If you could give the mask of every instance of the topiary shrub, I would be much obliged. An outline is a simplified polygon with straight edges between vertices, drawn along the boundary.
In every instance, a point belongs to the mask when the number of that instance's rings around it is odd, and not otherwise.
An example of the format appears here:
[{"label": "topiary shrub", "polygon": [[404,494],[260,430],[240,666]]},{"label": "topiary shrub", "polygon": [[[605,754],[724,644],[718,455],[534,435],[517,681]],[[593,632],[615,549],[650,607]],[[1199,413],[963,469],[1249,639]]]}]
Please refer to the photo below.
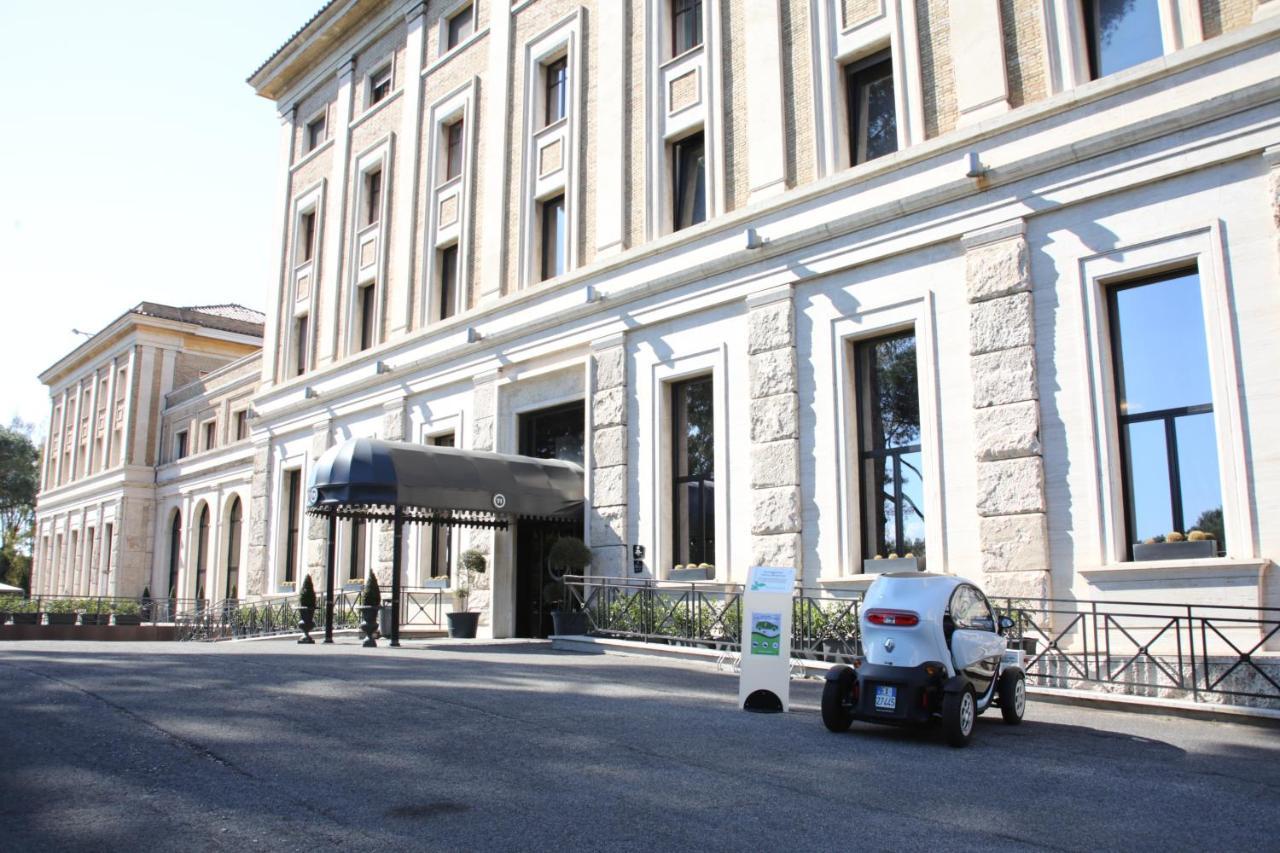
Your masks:
[{"label": "topiary shrub", "polygon": [[580,538],[570,536],[559,538],[553,545],[548,555],[548,564],[569,574],[578,574],[590,564],[593,555],[591,550]]},{"label": "topiary shrub", "polygon": [[463,552],[459,558],[459,564],[462,569],[468,572],[481,573],[485,573],[487,566],[487,560],[484,553],[480,550],[475,548],[471,548]]},{"label": "topiary shrub", "polygon": [[1186,537],[1188,541],[1214,541],[1214,537],[1208,532],[1200,530],[1191,530]]},{"label": "topiary shrub", "polygon": [[299,594],[299,607],[313,609],[317,606],[317,599],[316,594],[311,576],[308,574],[304,578],[301,590]]},{"label": "topiary shrub", "polygon": [[1179,542],[1184,541],[1186,537],[1181,532],[1173,531],[1165,535],[1165,542]]},{"label": "topiary shrub", "polygon": [[381,605],[381,592],[376,575],[371,571],[367,577],[361,596],[361,605],[377,607]]}]

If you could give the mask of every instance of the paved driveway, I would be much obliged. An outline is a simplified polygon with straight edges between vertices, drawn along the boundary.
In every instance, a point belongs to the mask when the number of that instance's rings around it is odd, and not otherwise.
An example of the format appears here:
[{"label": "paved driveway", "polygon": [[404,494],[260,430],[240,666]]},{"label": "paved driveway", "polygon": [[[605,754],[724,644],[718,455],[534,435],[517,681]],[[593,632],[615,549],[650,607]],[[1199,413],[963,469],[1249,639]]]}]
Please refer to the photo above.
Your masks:
[{"label": "paved driveway", "polygon": [[220,645],[15,643],[0,646],[0,849],[7,850],[707,850],[960,849],[1277,849],[1280,837],[1280,730],[1029,703],[1027,723],[1015,728],[983,717],[970,749],[950,750],[939,738],[861,724],[840,737],[826,732],[818,718],[819,683],[794,683],[792,715],[753,715],[735,711],[736,680],[730,675],[666,661],[558,653],[541,644],[420,645],[364,651],[353,644],[305,647],[283,642]]}]

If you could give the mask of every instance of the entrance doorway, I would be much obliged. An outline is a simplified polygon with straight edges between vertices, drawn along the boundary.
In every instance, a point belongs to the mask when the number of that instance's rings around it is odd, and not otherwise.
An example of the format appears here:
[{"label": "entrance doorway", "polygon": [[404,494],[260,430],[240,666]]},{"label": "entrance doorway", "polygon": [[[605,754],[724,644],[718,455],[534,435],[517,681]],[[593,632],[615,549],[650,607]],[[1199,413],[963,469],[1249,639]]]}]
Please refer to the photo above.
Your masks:
[{"label": "entrance doorway", "polygon": [[[551,611],[559,607],[565,595],[561,580],[548,564],[547,557],[556,540],[564,536],[582,536],[583,519],[580,512],[576,518],[551,520],[520,519],[515,526],[516,636],[539,638],[547,637],[552,631]],[[583,402],[579,401],[570,404],[523,414],[519,420],[520,454],[531,457],[567,461],[582,465],[584,457],[585,409]]]}]

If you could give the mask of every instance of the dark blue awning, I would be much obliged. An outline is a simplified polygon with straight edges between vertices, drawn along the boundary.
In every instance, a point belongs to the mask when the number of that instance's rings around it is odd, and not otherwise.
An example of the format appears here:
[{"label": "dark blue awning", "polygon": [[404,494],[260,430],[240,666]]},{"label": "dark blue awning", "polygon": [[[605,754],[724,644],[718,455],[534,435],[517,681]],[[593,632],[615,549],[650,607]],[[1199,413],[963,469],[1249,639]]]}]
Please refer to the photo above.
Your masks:
[{"label": "dark blue awning", "polygon": [[311,510],[337,510],[354,507],[388,507],[423,511],[489,514],[500,517],[567,517],[579,510],[584,500],[583,468],[573,463],[529,457],[362,438],[354,438],[328,449],[312,469],[307,503]]}]

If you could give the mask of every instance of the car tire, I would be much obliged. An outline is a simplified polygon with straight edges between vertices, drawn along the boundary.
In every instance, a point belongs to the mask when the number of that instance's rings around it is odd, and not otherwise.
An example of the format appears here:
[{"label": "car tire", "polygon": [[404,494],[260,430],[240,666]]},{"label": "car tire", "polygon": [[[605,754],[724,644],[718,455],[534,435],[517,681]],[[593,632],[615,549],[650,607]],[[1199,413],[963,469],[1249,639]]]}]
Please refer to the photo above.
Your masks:
[{"label": "car tire", "polygon": [[1018,670],[1006,670],[1001,676],[999,682],[999,701],[1003,721],[1009,725],[1018,725],[1022,720],[1024,715],[1026,698],[1024,674]]},{"label": "car tire", "polygon": [[944,694],[942,709],[942,722],[948,744],[953,747],[965,747],[971,739],[977,716],[976,701],[972,686],[966,685],[961,691]]},{"label": "car tire", "polygon": [[852,712],[846,703],[852,699],[857,679],[856,671],[848,667],[833,668],[834,678],[829,674],[824,686],[821,704],[821,711],[823,723],[830,731],[840,733],[848,730],[853,720]]}]

